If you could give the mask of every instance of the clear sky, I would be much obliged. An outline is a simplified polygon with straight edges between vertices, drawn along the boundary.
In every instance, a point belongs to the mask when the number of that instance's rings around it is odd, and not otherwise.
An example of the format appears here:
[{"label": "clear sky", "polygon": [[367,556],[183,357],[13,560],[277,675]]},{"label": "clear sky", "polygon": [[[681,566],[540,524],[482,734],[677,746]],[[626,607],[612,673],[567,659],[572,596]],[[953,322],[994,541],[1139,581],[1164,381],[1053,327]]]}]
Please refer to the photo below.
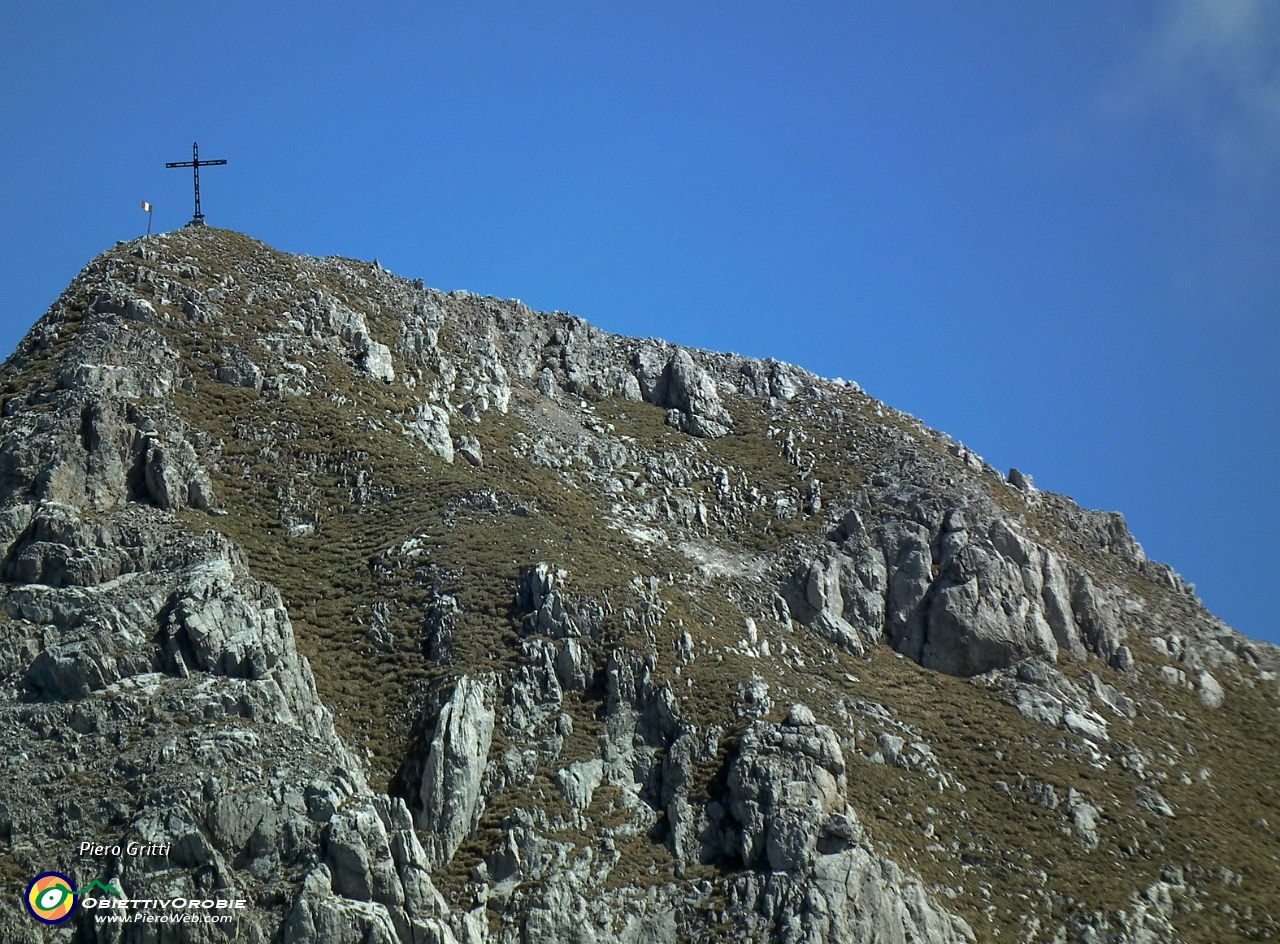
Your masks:
[{"label": "clear sky", "polygon": [[245,232],[283,250],[368,258],[435,287],[520,298],[537,309],[573,311],[607,330],[792,361],[825,376],[840,376],[965,442],[1000,469],[1016,466],[1088,507],[1121,510],[1150,556],[1173,563],[1220,617],[1247,634],[1280,643],[1276,564],[1280,525],[1280,330],[1280,4],[1270,0],[1095,0],[837,3],[728,2],[82,3],[0,3],[0,348],[10,349],[91,256],[146,229],[139,200],[153,203],[157,229],[177,228],[191,216],[190,172],[163,169],[200,141],[202,157],[230,161],[201,175],[207,222]]}]

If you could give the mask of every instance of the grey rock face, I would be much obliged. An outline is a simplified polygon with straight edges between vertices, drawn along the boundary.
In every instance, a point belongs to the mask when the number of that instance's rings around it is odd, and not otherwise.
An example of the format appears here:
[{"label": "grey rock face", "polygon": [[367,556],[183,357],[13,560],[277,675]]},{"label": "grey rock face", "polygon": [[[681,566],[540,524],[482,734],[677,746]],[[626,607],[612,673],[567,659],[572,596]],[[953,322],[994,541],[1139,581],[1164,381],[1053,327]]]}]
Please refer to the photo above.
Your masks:
[{"label": "grey rock face", "polygon": [[1153,788],[1140,784],[1135,789],[1136,805],[1142,809],[1165,817],[1172,818],[1176,815],[1174,810],[1163,796]]},{"label": "grey rock face", "polygon": [[11,427],[0,442],[0,483],[9,482],[0,492],[12,499],[34,497],[101,512],[124,506],[128,501],[146,501],[164,510],[175,511],[190,507],[211,512],[215,507],[213,488],[181,424],[161,410],[146,411],[132,404],[62,392],[63,409],[27,424]]},{"label": "grey rock face", "polygon": [[364,315],[348,307],[341,301],[325,291],[315,291],[298,308],[306,319],[305,328],[312,334],[338,337],[347,347],[348,355],[360,370],[373,379],[390,383],[395,377],[388,346],[372,339]]},{"label": "grey rock face", "polygon": [[284,937],[300,944],[324,944],[331,940],[351,941],[382,940],[395,944],[421,940],[454,941],[449,908],[430,880],[428,859],[414,832],[411,817],[402,800],[375,796],[354,798],[341,812],[331,816],[325,838],[326,862],[315,869],[305,881],[284,924]]},{"label": "grey rock face", "polygon": [[841,579],[846,569],[838,559],[830,558],[824,563],[815,561],[810,567],[805,580],[805,601],[814,613],[802,621],[820,636],[829,641],[856,654],[864,652],[862,642],[853,626],[844,617],[845,604],[841,591]]},{"label": "grey rock face", "polygon": [[1109,662],[1117,656],[1125,636],[1123,628],[1119,623],[1115,604],[1095,587],[1091,577],[1083,572],[1075,576],[1072,592],[1072,609],[1088,647]]},{"label": "grey rock face", "polygon": [[903,738],[886,733],[881,733],[877,739],[877,744],[886,763],[894,767],[900,763],[905,742]]},{"label": "grey rock face", "polygon": [[370,626],[365,636],[375,648],[385,652],[395,652],[395,636],[389,624],[390,613],[386,601],[378,601],[371,606]]},{"label": "grey rock face", "polygon": [[1029,493],[1035,493],[1033,477],[1014,468],[1009,471],[1007,478],[1010,484],[1021,491]]},{"label": "grey rock face", "polygon": [[395,374],[389,348],[385,345],[365,337],[359,347],[359,356],[358,363],[361,369],[372,378],[390,384],[395,378]]},{"label": "grey rock face", "polygon": [[194,451],[189,443],[181,442],[174,446],[153,442],[148,445],[144,462],[144,478],[148,491],[162,510],[178,510],[188,507],[212,511],[212,487],[206,475],[199,466]]},{"label": "grey rock face", "polygon": [[530,613],[532,617],[526,622],[525,631],[555,638],[561,638],[590,635],[598,622],[598,615],[580,606],[572,605],[562,590],[568,573],[543,562],[522,569],[515,597],[516,609]]},{"label": "grey rock face", "polygon": [[728,434],[732,425],[732,419],[721,403],[714,381],[707,371],[697,365],[687,350],[678,347],[672,356],[658,382],[651,402],[672,408],[668,418],[668,424],[693,435],[705,438],[717,438]]},{"label": "grey rock face", "polygon": [[[1068,890],[1018,856],[1011,840],[977,833],[972,803],[1055,822],[1027,840],[1054,860],[1077,855],[1114,870],[1116,848],[1157,848],[1141,830],[1160,831],[1172,855],[1185,817],[1155,787],[1178,803],[1227,782],[1171,738],[1166,757],[1140,750],[1151,720],[1229,724],[1233,712],[1210,713],[1224,698],[1271,697],[1280,660],[1207,616],[1173,570],[1145,560],[1119,515],[1083,511],[857,392],[786,365],[607,335],[571,315],[541,315],[513,302],[431,290],[349,260],[291,259],[232,235],[176,234],[134,246],[146,266],[110,257],[60,302],[14,353],[0,408],[0,847],[23,870],[82,862],[43,861],[83,833],[171,846],[169,854],[101,863],[101,877],[139,895],[242,893],[254,902],[233,927],[178,935],[185,943],[541,944],[562,941],[952,942],[974,937],[939,901],[1027,941],[1070,937],[1115,944],[1172,940],[1175,908],[1194,899],[1170,868],[1116,911],[1094,909],[1091,890]],[[254,564],[292,568],[288,558],[348,529],[333,512],[389,514],[369,562],[377,596],[333,580],[340,606],[318,627],[328,687],[353,653],[415,679],[405,701],[422,710],[395,788],[406,803],[374,794],[320,701],[279,592],[253,577],[236,545],[201,528],[193,511],[220,512],[212,481],[242,502],[246,451],[280,465]],[[934,670],[973,677],[973,685],[933,680],[947,700],[1008,715],[957,769],[955,743],[937,738],[926,676],[876,650],[882,644]],[[405,533],[397,504],[414,486],[380,463],[379,449],[313,449],[312,398],[375,444],[384,432],[397,462],[407,453],[433,491]],[[884,808],[927,841],[874,845],[848,796],[859,776],[883,786]],[[512,558],[450,561],[450,529],[512,542]],[[98,944],[156,944],[169,938],[79,924],[72,935]],[[573,546],[575,514],[597,514],[611,536],[599,549]],[[192,413],[212,386],[244,412],[233,419]],[[932,892],[880,850],[930,861]],[[0,940],[36,939],[0,902]],[[1059,786],[1014,775],[1044,754]],[[879,670],[924,696],[877,704],[887,696]],[[251,526],[258,509],[238,504],[228,534]],[[1169,707],[1146,684],[1155,676],[1180,689]],[[488,592],[521,567],[512,600]],[[1057,731],[1026,734],[1027,726],[997,702]],[[980,771],[1000,763],[999,797]],[[572,561],[573,578],[537,555]]]},{"label": "grey rock face", "polygon": [[215,378],[220,383],[259,391],[263,389],[264,379],[263,372],[259,366],[246,358],[237,358],[235,362],[221,366],[216,371]]},{"label": "grey rock face", "polygon": [[[296,651],[289,619],[276,590],[249,577],[240,549],[216,533],[190,534],[153,500],[158,491],[130,473],[125,457],[149,436],[115,435],[142,420],[115,404],[92,403],[81,414],[89,431],[81,478],[63,478],[60,493],[77,505],[47,501],[10,507],[0,515],[0,536],[10,563],[0,595],[0,650],[18,658],[3,665],[7,697],[0,705],[0,739],[13,744],[23,728],[20,692],[34,697],[50,728],[76,740],[75,767],[82,784],[51,793],[24,779],[6,778],[0,786],[0,807],[22,811],[7,817],[8,837],[29,850],[63,848],[70,840],[50,834],[50,825],[68,816],[87,832],[106,827],[120,840],[167,846],[169,854],[122,858],[104,865],[99,877],[139,897],[173,898],[176,890],[219,889],[219,898],[256,893],[281,873],[315,867],[322,823],[346,797],[369,794],[358,767],[333,732],[332,719],[318,698],[308,664]],[[280,923],[255,910],[199,940],[270,941]],[[61,426],[49,423],[21,448],[10,439],[10,456],[27,469],[58,453]],[[67,753],[66,743],[32,742],[24,749],[36,775],[54,761],[48,751]],[[88,921],[79,928],[86,941],[134,940]],[[322,940],[336,939],[342,920],[321,919]],[[302,789],[316,784],[315,803]]]},{"label": "grey rock face", "polygon": [[330,870],[322,864],[305,879],[301,893],[285,921],[282,939],[289,944],[400,944],[389,914],[384,907],[374,903],[351,900],[333,893]]},{"label": "grey rock face", "polygon": [[[1108,719],[1093,708],[1090,693],[1067,678],[1053,666],[1042,659],[1033,658],[1019,662],[1009,669],[995,670],[978,677],[974,681],[1006,693],[1009,700],[1025,718],[1068,731],[1096,745],[1105,745],[1108,740]],[[1122,697],[1112,689],[1109,696],[1099,680],[1094,697],[1106,710],[1124,714]]]},{"label": "grey rock face", "polygon": [[558,572],[545,562],[540,562],[530,567],[522,568],[515,596],[515,605],[522,610],[538,612],[567,575],[562,572]]},{"label": "grey rock face", "polygon": [[751,725],[743,736],[738,757],[729,772],[729,812],[738,825],[737,849],[745,867],[766,863],[772,871],[796,871],[809,865],[831,815],[844,812],[844,759],[837,739],[829,726],[799,723],[806,720],[793,711],[794,723],[779,725],[758,721]]},{"label": "grey rock face", "polygon": [[1056,810],[1059,804],[1059,798],[1052,784],[1035,780],[1028,787],[1028,800],[1051,811]]},{"label": "grey rock face", "polygon": [[575,639],[567,639],[562,644],[555,658],[555,669],[557,677],[563,689],[569,691],[585,691],[590,685],[595,674],[595,668],[589,652],[583,644]]},{"label": "grey rock face", "polygon": [[453,634],[461,611],[456,598],[448,594],[441,594],[436,597],[423,620],[423,649],[428,658],[436,662],[447,661],[453,642]]},{"label": "grey rock face", "polygon": [[666,811],[669,827],[669,847],[680,869],[698,858],[699,837],[696,832],[696,816],[688,796],[697,760],[706,760],[706,755],[714,755],[714,749],[708,750],[716,739],[714,735],[710,741],[699,746],[694,730],[682,730],[668,747],[663,759],[661,801]]},{"label": "grey rock face", "polygon": [[178,353],[157,332],[132,322],[145,321],[158,324],[158,320],[133,318],[132,314],[154,314],[155,308],[144,299],[118,296],[109,303],[116,311],[107,311],[103,304],[103,296],[99,296],[86,325],[65,358],[55,371],[56,380],[62,389],[81,392],[96,397],[133,400],[164,397],[170,393],[181,370]]},{"label": "grey rock face", "polygon": [[975,936],[965,922],[941,909],[918,880],[912,879],[893,863],[860,846],[832,855],[819,857],[815,865],[813,882],[821,896],[812,896],[810,908],[803,912],[801,920],[807,927],[811,939],[833,942],[874,942],[891,940],[941,942],[973,941]]},{"label": "grey rock face", "polygon": [[260,595],[255,599],[234,586],[235,576],[225,560],[195,568],[186,580],[171,615],[168,636],[190,667],[231,677],[264,678],[278,663],[283,653],[292,647],[292,640],[286,636],[287,616],[277,593],[265,587],[255,588]]},{"label": "grey rock face", "polygon": [[558,712],[563,694],[556,665],[556,650],[552,644],[536,639],[524,641],[522,649],[528,661],[520,667],[508,690],[505,700],[509,708],[509,720],[512,728],[532,733]]},{"label": "grey rock face", "polygon": [[1053,551],[1029,538],[986,499],[950,506],[918,490],[891,491],[884,497],[901,511],[884,519],[876,547],[856,509],[848,513],[832,534],[827,554],[795,572],[784,592],[792,617],[829,641],[856,653],[883,639],[901,653],[928,668],[953,675],[977,675],[1033,656],[1054,661],[1062,650],[1079,659],[1092,651],[1116,666],[1129,657],[1116,605],[1085,573],[1073,569]]},{"label": "grey rock face", "polygon": [[478,439],[472,435],[466,435],[458,438],[455,444],[455,454],[460,455],[473,466],[478,468],[483,466],[482,450]]},{"label": "grey rock face", "polygon": [[1197,686],[1201,700],[1208,708],[1217,708],[1222,705],[1225,697],[1224,691],[1220,683],[1207,671],[1201,671],[1197,678]]},{"label": "grey rock face", "polygon": [[424,404],[415,416],[403,424],[406,432],[418,440],[429,450],[448,463],[452,463],[455,455],[455,446],[450,434],[448,413],[442,408],[431,404]]},{"label": "grey rock face", "polygon": [[793,707],[784,725],[756,721],[748,728],[729,774],[728,819],[737,826],[728,832],[725,852],[739,856],[744,865],[762,864],[772,872],[762,883],[757,879],[739,880],[739,896],[758,916],[748,925],[762,936],[777,928],[778,939],[823,942],[910,940],[945,942],[973,940],[969,926],[937,905],[920,883],[862,843],[864,833],[845,797],[845,762],[832,728],[813,723],[812,711],[800,705]]},{"label": "grey rock face", "polygon": [[1052,658],[1056,656],[1057,645],[1036,601],[1028,597],[1019,571],[1007,565],[1008,559],[997,558],[979,548],[967,546],[958,551],[948,560],[937,583],[927,619],[927,636],[921,652],[921,664],[952,675],[971,675],[1008,662],[1018,655],[1042,654]]},{"label": "grey rock face", "polygon": [[557,773],[557,783],[565,799],[571,806],[580,811],[589,807],[596,788],[600,785],[603,775],[603,762],[598,758],[585,762],[575,762]]},{"label": "grey rock face", "polygon": [[1069,789],[1067,800],[1067,810],[1077,834],[1086,847],[1093,848],[1099,843],[1097,828],[1101,811],[1095,806],[1088,802],[1073,789]]},{"label": "grey rock face", "polygon": [[487,760],[493,732],[494,717],[483,682],[464,677],[459,680],[452,696],[441,712],[427,757],[420,790],[422,812],[418,815],[417,826],[425,835],[426,856],[433,868],[448,863],[460,844],[471,832],[478,814],[481,792],[481,780]]},{"label": "grey rock face", "polygon": [[888,583],[884,557],[881,551],[867,544],[868,538],[861,518],[855,510],[847,514],[833,536],[840,542],[824,559],[816,560],[794,572],[783,594],[790,616],[830,642],[856,654],[861,654],[867,644],[875,645],[883,638],[885,630],[885,613]]}]

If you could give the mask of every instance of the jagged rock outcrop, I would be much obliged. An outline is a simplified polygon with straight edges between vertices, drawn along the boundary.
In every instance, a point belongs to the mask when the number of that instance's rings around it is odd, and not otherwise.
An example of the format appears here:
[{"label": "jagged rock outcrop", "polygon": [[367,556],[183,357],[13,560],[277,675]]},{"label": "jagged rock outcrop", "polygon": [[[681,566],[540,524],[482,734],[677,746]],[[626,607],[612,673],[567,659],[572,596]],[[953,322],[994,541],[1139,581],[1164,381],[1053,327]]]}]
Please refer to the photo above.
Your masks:
[{"label": "jagged rock outcrop", "polygon": [[526,623],[526,631],[558,638],[592,635],[599,622],[600,616],[598,608],[589,603],[570,604],[562,590],[568,575],[564,570],[554,570],[545,561],[540,563],[522,569],[515,597],[515,605],[517,609],[531,614]]},{"label": "jagged rock outcrop", "polygon": [[[175,930],[95,922],[88,908],[47,936],[14,907],[0,905],[3,941],[515,944],[572,941],[954,942],[977,939],[1135,942],[1263,939],[1280,931],[1266,892],[1277,813],[1271,795],[1280,655],[1216,621],[1171,567],[1147,560],[1118,514],[1086,511],[863,394],[789,365],[610,335],[575,317],[397,278],[376,264],[286,256],[238,235],[205,228],[125,243],[91,263],[26,337],[0,376],[0,858],[11,877],[53,868],[148,899],[197,894],[246,900],[231,923]],[[166,851],[76,856],[84,837]]]},{"label": "jagged rock outcrop", "polygon": [[451,910],[430,880],[430,863],[415,834],[409,811],[402,800],[378,796],[355,799],[330,816],[324,839],[326,861],[309,873],[283,925],[283,940],[295,944],[363,944],[368,941],[384,941],[388,944],[425,940],[445,944],[456,940],[449,921]]},{"label": "jagged rock outcrop", "polygon": [[640,386],[646,400],[660,406],[669,407],[668,424],[696,436],[707,438],[717,438],[728,434],[733,421],[722,405],[714,381],[708,372],[696,364],[687,350],[677,348],[661,372],[655,377],[652,370],[652,363],[643,352],[637,358]]},{"label": "jagged rock outcrop", "polygon": [[454,631],[460,616],[460,608],[455,597],[449,594],[440,594],[433,602],[423,620],[423,649],[428,658],[436,662],[447,661],[451,650]]},{"label": "jagged rock outcrop", "polygon": [[390,383],[395,377],[388,346],[372,338],[363,314],[350,308],[328,293],[319,290],[301,301],[299,309],[305,318],[305,330],[313,336],[328,338],[334,337],[347,345],[347,351],[360,369],[371,378]]},{"label": "jagged rock outcrop", "polygon": [[[824,639],[855,654],[863,654],[867,642],[878,642],[883,623],[885,572],[883,561],[875,551],[868,550],[856,561],[844,555],[834,555],[812,562],[794,577],[789,594],[792,615]],[[851,596],[848,607],[850,619],[846,619],[845,592]]]},{"label": "jagged rock outcrop", "polygon": [[449,415],[443,408],[425,403],[419,410],[417,414],[405,423],[404,427],[407,433],[417,438],[425,447],[448,463],[452,463],[456,452],[453,439],[450,433]]},{"label": "jagged rock outcrop", "polygon": [[882,639],[921,665],[950,675],[969,676],[1008,666],[1029,656],[1056,660],[1060,651],[1081,660],[1089,651],[1116,665],[1129,658],[1115,602],[1095,585],[1089,575],[1062,560],[1054,551],[1032,540],[987,500],[973,495],[968,502],[951,503],[919,490],[907,489],[876,498],[901,503],[893,515],[882,515],[879,535],[870,534],[857,508],[847,513],[831,536],[834,545],[820,558],[797,570],[783,591],[793,617],[830,642],[856,653]]},{"label": "jagged rock outcrop", "polygon": [[973,940],[969,926],[934,902],[919,880],[904,874],[900,868],[864,843],[865,833],[846,797],[844,756],[832,728],[815,723],[812,711],[803,705],[793,705],[782,725],[757,720],[745,731],[729,773],[727,804],[709,812],[709,827],[727,858],[739,857],[744,866],[766,866],[767,877],[740,880],[735,892],[754,917],[747,925],[780,941],[868,942],[890,940],[943,942]]},{"label": "jagged rock outcrop", "polygon": [[783,725],[755,721],[743,735],[738,755],[729,772],[729,814],[738,827],[725,851],[736,852],[745,866],[766,865],[773,872],[794,872],[811,865],[819,846],[844,845],[852,836],[855,823],[847,821],[849,812],[843,805],[845,764],[839,744],[830,727],[816,725],[811,711],[803,705],[793,705]]},{"label": "jagged rock outcrop", "polygon": [[419,795],[421,806],[416,825],[424,833],[427,861],[435,868],[448,863],[463,840],[474,830],[481,802],[481,783],[492,739],[494,715],[484,683],[464,676],[459,680],[452,696],[441,711],[427,754]]},{"label": "jagged rock outcrop", "polygon": [[585,691],[591,685],[595,675],[595,668],[590,653],[580,641],[571,638],[564,640],[555,656],[555,672],[562,689],[570,691]]},{"label": "jagged rock outcrop", "polygon": [[145,501],[169,512],[189,507],[212,512],[217,504],[208,475],[198,462],[192,445],[186,440],[182,424],[161,411],[148,412],[122,401],[64,392],[59,394],[61,410],[24,423],[10,425],[0,440],[0,484],[0,494],[11,500],[27,496],[105,512],[133,501]]}]

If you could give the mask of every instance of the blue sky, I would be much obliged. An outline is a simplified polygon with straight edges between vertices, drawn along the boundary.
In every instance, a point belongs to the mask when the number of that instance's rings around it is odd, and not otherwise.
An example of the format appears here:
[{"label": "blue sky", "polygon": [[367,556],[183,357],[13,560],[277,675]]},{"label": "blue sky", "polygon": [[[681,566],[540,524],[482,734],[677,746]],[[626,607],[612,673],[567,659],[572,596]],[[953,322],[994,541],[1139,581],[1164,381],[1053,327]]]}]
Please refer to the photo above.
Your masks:
[{"label": "blue sky", "polygon": [[202,157],[230,161],[201,175],[203,206],[209,223],[243,231],[286,251],[371,258],[430,285],[519,298],[538,309],[571,311],[608,330],[792,361],[821,374],[856,380],[872,394],[959,438],[1001,469],[1016,466],[1088,507],[1121,510],[1150,556],[1173,563],[1221,618],[1248,634],[1280,643],[1274,560],[1280,525],[1280,379],[1280,5],[1261,0],[831,3],[595,3],[4,3],[0,16],[0,348],[10,349],[89,257],[146,228],[139,200],[152,202],[157,229],[180,227],[191,215],[190,173],[163,169],[200,141]]}]

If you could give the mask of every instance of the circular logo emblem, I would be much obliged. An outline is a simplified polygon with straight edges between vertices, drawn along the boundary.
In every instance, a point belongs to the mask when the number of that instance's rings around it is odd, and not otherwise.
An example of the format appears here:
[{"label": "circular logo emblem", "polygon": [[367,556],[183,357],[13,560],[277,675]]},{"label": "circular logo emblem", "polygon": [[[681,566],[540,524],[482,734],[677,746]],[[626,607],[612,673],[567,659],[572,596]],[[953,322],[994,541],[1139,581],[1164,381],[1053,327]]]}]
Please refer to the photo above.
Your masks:
[{"label": "circular logo emblem", "polygon": [[77,904],[75,884],[65,875],[55,872],[45,872],[33,879],[26,890],[25,902],[29,913],[38,921],[48,924],[58,924],[69,918]]}]

